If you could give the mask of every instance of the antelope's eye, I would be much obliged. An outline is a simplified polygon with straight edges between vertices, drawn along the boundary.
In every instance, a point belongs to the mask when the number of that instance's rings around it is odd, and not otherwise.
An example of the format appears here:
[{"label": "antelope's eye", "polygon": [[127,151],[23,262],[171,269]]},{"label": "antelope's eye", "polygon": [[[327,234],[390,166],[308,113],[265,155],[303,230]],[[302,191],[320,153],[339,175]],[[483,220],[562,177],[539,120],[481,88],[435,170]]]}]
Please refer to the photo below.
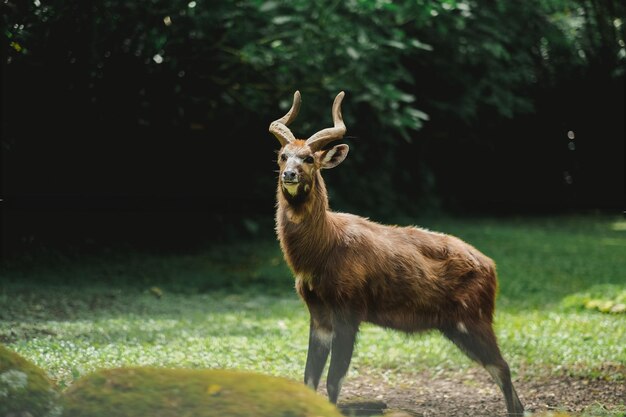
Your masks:
[{"label": "antelope's eye", "polygon": [[308,164],[310,164],[314,162],[314,158],[312,156],[308,156],[304,158],[304,162]]},{"label": "antelope's eye", "polygon": [[283,153],[280,157],[280,158],[282,161],[286,161],[288,159],[286,155],[286,154]]}]

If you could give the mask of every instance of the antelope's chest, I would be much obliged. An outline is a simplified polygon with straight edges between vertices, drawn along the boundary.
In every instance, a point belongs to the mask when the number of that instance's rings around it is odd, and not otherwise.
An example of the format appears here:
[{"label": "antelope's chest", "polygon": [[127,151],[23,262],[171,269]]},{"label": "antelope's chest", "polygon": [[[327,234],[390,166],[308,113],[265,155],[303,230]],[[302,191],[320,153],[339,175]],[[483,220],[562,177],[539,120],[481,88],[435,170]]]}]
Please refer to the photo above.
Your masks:
[{"label": "antelope's chest", "polygon": [[300,296],[303,296],[305,291],[312,291],[312,283],[308,281],[310,278],[305,276],[302,274],[295,274],[295,288],[297,292]]},{"label": "antelope's chest", "polygon": [[366,297],[361,297],[359,293],[343,286],[335,277],[327,277],[307,276],[303,274],[296,275],[295,287],[299,296],[308,306],[310,310],[325,311],[333,311],[338,310],[361,316],[367,311],[367,301]]},{"label": "antelope's chest", "polygon": [[296,277],[304,282],[312,282],[314,276],[318,276],[323,273],[323,265],[327,257],[326,253],[318,247],[312,239],[305,236],[281,236],[280,241],[283,254],[285,260]]},{"label": "antelope's chest", "polygon": [[333,295],[326,287],[325,283],[320,282],[314,275],[305,273],[297,273],[295,276],[295,287],[298,294],[307,304],[334,304],[333,299]]}]

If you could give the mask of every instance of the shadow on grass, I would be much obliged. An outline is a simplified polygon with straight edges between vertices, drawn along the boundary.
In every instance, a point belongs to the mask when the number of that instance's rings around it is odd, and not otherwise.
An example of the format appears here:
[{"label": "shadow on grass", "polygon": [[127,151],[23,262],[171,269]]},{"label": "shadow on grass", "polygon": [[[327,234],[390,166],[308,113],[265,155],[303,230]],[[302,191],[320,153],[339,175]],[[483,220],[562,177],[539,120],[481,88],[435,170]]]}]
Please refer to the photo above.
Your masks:
[{"label": "shadow on grass", "polygon": [[386,402],[378,401],[373,401],[363,400],[361,401],[356,401],[342,404],[338,404],[338,408],[344,416],[351,417],[358,417],[362,416],[366,417],[381,416],[387,408]]}]

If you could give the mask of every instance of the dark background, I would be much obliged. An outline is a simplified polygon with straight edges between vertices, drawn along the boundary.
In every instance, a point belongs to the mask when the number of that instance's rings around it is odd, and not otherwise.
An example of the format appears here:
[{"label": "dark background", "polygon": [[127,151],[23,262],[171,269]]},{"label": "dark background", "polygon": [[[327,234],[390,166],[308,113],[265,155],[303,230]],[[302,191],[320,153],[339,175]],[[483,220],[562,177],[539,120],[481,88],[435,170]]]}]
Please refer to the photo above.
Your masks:
[{"label": "dark background", "polygon": [[203,245],[272,235],[275,198],[275,153],[279,144],[267,130],[270,122],[285,113],[297,88],[303,93],[302,112],[292,127],[303,138],[331,124],[330,106],[337,91],[346,90],[343,111],[351,153],[339,168],[325,172],[333,209],[350,211],[383,221],[438,215],[527,215],[598,211],[621,213],[624,208],[624,100],[626,7],[623,2],[604,0],[539,1],[499,1],[325,2],[295,2],[113,1],[109,0],[9,2],[3,2],[2,89],[2,257],[54,250],[87,251],[113,247],[183,250]]}]

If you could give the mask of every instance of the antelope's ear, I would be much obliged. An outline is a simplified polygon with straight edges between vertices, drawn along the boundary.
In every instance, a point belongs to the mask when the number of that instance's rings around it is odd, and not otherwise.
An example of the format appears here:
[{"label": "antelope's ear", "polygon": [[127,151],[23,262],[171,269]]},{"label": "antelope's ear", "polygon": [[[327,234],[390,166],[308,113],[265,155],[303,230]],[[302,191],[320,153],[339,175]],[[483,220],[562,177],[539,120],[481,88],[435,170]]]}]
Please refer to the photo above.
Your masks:
[{"label": "antelope's ear", "polygon": [[321,168],[326,169],[334,168],[342,162],[346,157],[349,151],[349,146],[345,144],[341,144],[335,146],[332,148],[322,152],[321,161]]}]

